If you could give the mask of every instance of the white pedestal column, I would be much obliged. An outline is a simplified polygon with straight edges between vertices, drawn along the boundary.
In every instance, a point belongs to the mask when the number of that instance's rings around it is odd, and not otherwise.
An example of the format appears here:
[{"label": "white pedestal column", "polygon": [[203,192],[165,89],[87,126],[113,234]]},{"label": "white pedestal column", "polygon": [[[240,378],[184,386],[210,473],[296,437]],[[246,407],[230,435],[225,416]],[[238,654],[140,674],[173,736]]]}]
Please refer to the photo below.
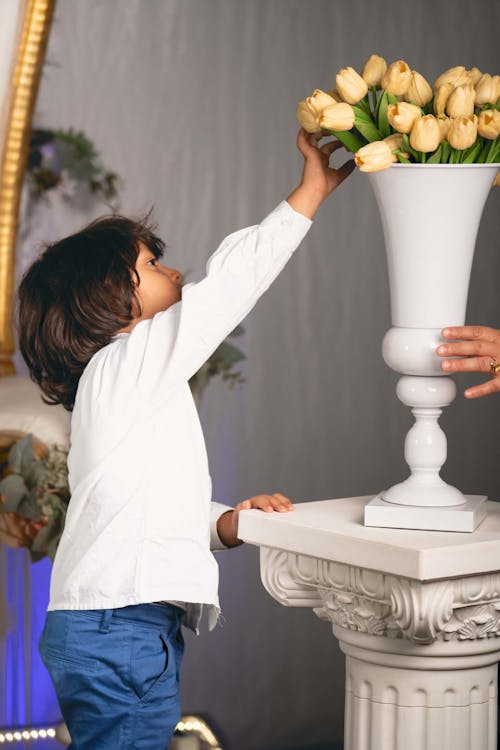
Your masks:
[{"label": "white pedestal column", "polygon": [[488,516],[474,533],[458,534],[363,527],[364,506],[369,498],[350,498],[298,504],[289,514],[264,514],[258,511],[244,511],[240,515],[239,537],[261,547],[261,578],[267,591],[284,606],[309,606],[319,618],[329,621],[346,657],[345,750],[495,750],[497,734],[497,663],[500,659],[500,571],[500,517],[500,505],[488,503]]}]

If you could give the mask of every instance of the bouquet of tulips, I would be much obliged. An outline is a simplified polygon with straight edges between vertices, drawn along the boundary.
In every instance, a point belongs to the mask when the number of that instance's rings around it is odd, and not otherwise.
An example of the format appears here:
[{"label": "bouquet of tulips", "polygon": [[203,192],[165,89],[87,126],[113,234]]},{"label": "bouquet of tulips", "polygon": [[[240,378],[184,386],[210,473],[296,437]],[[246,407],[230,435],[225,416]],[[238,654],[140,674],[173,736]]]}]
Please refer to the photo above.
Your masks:
[{"label": "bouquet of tulips", "polygon": [[406,62],[399,60],[388,65],[382,57],[371,54],[360,75],[351,66],[340,70],[336,76],[336,87],[326,92],[316,89],[312,95],[298,104],[297,117],[307,132],[325,131],[335,136],[354,155],[357,166],[364,172],[378,171],[390,167],[392,163],[448,164],[495,163],[500,161],[500,76],[483,73],[476,68],[467,71],[463,66],[454,67],[439,75],[432,86],[418,71],[410,69]]}]

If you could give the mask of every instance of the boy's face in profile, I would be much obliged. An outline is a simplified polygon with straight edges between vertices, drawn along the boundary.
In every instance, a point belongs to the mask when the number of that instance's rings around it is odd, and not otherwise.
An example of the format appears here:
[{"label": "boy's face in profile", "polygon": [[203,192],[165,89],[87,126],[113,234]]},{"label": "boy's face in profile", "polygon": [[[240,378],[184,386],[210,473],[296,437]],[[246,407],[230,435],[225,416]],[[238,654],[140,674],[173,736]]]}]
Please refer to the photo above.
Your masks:
[{"label": "boy's face in profile", "polygon": [[163,266],[148,247],[143,243],[139,241],[139,250],[135,266],[140,282],[136,289],[136,293],[141,302],[142,314],[134,319],[127,327],[123,328],[120,332],[130,332],[139,321],[152,318],[156,313],[167,309],[181,300],[181,288],[182,276],[179,271]]}]

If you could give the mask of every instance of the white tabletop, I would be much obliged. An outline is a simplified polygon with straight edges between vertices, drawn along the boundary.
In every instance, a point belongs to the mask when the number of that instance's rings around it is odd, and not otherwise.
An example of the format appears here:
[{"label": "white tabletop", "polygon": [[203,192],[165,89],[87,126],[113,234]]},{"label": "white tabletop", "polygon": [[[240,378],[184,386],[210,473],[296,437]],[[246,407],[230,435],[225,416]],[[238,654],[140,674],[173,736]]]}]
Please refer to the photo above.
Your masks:
[{"label": "white tabletop", "polygon": [[500,571],[500,503],[488,502],[488,515],[473,533],[422,531],[365,527],[363,523],[364,506],[373,496],[366,496],[297,503],[294,511],[283,513],[267,513],[260,510],[241,511],[239,518],[239,537],[245,541],[260,546],[270,547],[424,581]]}]

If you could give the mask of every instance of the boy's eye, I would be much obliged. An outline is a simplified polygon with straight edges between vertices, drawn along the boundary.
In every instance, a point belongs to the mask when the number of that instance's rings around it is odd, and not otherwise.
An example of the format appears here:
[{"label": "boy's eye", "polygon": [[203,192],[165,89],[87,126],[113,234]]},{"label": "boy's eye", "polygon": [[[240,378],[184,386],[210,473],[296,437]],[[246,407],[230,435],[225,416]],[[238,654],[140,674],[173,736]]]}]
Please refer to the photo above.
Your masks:
[{"label": "boy's eye", "polygon": [[158,260],[156,258],[152,258],[147,261],[147,264],[153,264],[151,265],[156,266],[158,264]]}]

